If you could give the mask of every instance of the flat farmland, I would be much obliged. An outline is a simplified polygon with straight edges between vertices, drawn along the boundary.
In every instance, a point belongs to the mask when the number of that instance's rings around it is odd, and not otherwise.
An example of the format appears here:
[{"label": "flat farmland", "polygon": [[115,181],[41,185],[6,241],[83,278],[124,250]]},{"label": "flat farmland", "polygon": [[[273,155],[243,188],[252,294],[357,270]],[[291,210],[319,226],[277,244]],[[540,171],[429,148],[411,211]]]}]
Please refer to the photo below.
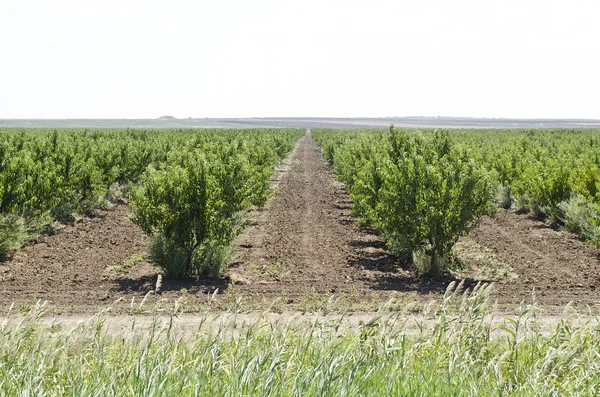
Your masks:
[{"label": "flat farmland", "polygon": [[600,284],[599,216],[599,138],[597,130],[405,130],[391,127],[387,130],[275,129],[48,130],[6,129],[0,133],[0,307],[1,395],[43,394],[54,395],[406,395],[562,395],[597,395],[598,386],[598,288]]},{"label": "flat farmland", "polygon": [[[67,223],[54,223],[52,233],[41,235],[9,255],[0,265],[0,304],[6,309],[13,304],[22,310],[33,307],[37,300],[47,300],[52,311],[59,314],[92,313],[110,305],[115,313],[162,313],[178,301],[184,311],[195,312],[231,310],[239,306],[243,311],[310,312],[375,312],[381,308],[402,313],[418,313],[431,301],[440,300],[449,284],[464,279],[467,286],[473,287],[479,282],[494,283],[493,298],[500,312],[509,313],[522,302],[535,302],[553,314],[560,313],[567,304],[595,307],[600,279],[600,250],[580,236],[527,211],[513,208],[495,210],[494,216],[483,216],[467,234],[459,238],[453,250],[453,260],[461,265],[439,274],[424,274],[386,244],[386,234],[371,225],[365,225],[352,209],[353,203],[348,190],[328,164],[311,133],[306,132],[268,179],[274,194],[262,205],[249,208],[243,216],[246,227],[232,242],[229,263],[220,274],[185,277],[170,277],[148,257],[150,239],[141,227],[132,220],[135,216],[126,198],[120,199],[111,209],[95,209],[87,216],[78,217]],[[158,275],[163,274],[157,290]]]}]

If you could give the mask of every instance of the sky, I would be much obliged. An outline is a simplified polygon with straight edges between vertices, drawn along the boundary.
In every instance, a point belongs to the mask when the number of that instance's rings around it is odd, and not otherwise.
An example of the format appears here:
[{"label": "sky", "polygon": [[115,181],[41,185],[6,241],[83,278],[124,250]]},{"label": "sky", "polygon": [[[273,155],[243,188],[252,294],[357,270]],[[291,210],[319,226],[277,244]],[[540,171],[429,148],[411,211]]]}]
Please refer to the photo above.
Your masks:
[{"label": "sky", "polygon": [[453,0],[390,1],[316,0],[198,0],[194,1],[112,0],[0,0],[0,118],[154,118],[164,115],[179,117],[348,117],[439,116],[533,118],[600,118],[600,0]]}]

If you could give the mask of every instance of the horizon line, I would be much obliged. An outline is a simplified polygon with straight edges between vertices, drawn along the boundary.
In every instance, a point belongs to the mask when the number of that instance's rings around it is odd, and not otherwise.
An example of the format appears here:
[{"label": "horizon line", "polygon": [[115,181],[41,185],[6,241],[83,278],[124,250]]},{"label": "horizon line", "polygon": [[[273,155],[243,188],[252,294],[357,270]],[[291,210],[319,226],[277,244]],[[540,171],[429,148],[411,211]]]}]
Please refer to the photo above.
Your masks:
[{"label": "horizon line", "polygon": [[167,115],[163,116],[151,118],[137,117],[95,117],[51,117],[25,118],[21,117],[15,118],[6,118],[0,117],[0,120],[8,121],[23,120],[31,120],[35,121],[44,120],[151,120],[158,121],[181,120],[231,120],[254,119],[311,119],[315,120],[322,119],[335,119],[344,120],[351,119],[356,120],[367,119],[371,120],[406,119],[459,119],[482,120],[538,120],[567,121],[577,120],[594,121],[600,121],[600,118],[557,118],[535,117],[485,117],[463,116],[355,116],[351,117],[331,116],[259,116],[237,117],[176,117]]}]

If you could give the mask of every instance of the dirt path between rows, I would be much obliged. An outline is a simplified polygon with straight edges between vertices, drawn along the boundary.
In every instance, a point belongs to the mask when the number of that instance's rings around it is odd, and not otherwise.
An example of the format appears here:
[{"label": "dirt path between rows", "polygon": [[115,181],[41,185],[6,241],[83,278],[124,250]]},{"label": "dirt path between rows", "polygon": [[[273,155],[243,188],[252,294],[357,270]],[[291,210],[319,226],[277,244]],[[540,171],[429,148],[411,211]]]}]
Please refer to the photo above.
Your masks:
[{"label": "dirt path between rows", "polygon": [[279,192],[274,201],[256,220],[256,225],[246,230],[240,241],[240,249],[228,274],[236,282],[242,284],[234,288],[245,295],[270,300],[279,298],[296,307],[319,303],[317,296],[328,296],[334,294],[357,302],[383,298],[377,291],[388,290],[439,292],[446,285],[428,281],[421,282],[412,278],[410,273],[396,266],[397,259],[386,250],[384,241],[369,230],[357,227],[349,214],[351,203],[343,185],[335,180],[320,151],[313,141],[312,135],[308,132],[298,143],[293,158],[291,168],[279,185]]},{"label": "dirt path between rows", "polygon": [[128,206],[122,205],[58,230],[55,235],[44,236],[14,254],[11,260],[0,264],[0,316],[14,303],[13,310],[24,311],[34,306],[37,300],[47,300],[50,314],[86,315],[112,304],[114,314],[167,313],[176,308],[188,312],[235,310],[270,310],[278,312],[373,312],[387,301],[386,309],[405,313],[418,313],[429,301],[440,298],[449,282],[468,277],[468,286],[480,280],[494,281],[500,311],[509,311],[522,300],[531,302],[532,296],[551,313],[560,313],[568,302],[573,302],[581,307],[599,303],[600,273],[600,250],[579,240],[571,234],[553,229],[527,215],[511,211],[503,211],[494,218],[484,218],[479,226],[457,244],[455,252],[466,267],[453,276],[418,277],[387,250],[383,239],[367,228],[358,227],[350,215],[351,201],[343,185],[336,181],[309,132],[297,142],[293,153],[277,170],[272,182],[278,193],[266,206],[247,215],[250,224],[238,238],[232,263],[223,277],[194,280],[163,280],[162,294],[152,295],[159,270],[145,260],[148,238],[128,219]]}]

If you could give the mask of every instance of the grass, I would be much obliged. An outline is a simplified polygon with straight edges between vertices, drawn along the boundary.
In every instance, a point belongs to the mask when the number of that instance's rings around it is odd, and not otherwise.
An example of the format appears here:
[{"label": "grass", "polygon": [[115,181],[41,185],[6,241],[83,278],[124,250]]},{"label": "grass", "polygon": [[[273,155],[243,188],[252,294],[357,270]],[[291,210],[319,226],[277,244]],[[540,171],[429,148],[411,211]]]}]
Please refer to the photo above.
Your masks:
[{"label": "grass", "polygon": [[275,279],[279,281],[285,279],[289,276],[289,272],[283,262],[268,262],[263,264],[257,264],[250,267],[249,272],[252,276],[257,277],[267,277]]},{"label": "grass", "polygon": [[518,275],[510,265],[504,261],[490,249],[481,245],[470,239],[466,238],[456,243],[454,249],[457,259],[466,265],[467,269],[460,269],[455,271],[455,275],[460,278],[464,278],[466,276],[470,276],[477,280],[491,280],[496,281],[502,279],[511,281],[517,279]]},{"label": "grass", "polygon": [[134,254],[122,261],[114,261],[109,265],[107,267],[106,271],[109,273],[120,273],[128,271],[136,265],[144,260],[144,256],[140,254]]},{"label": "grass", "polygon": [[599,322],[563,320],[549,333],[542,332],[534,306],[522,306],[517,316],[495,325],[491,320],[491,308],[487,298],[490,288],[482,284],[471,293],[464,293],[460,287],[451,286],[441,305],[429,308],[422,323],[411,327],[399,316],[379,316],[355,326],[344,326],[342,321],[275,322],[257,315],[256,320],[244,323],[231,313],[228,320],[214,325],[201,320],[197,331],[183,330],[175,312],[163,322],[156,319],[147,327],[136,326],[134,317],[130,326],[115,331],[103,312],[71,328],[42,322],[43,305],[38,305],[25,315],[13,314],[0,323],[0,396],[38,395],[59,396],[116,395],[122,396],[273,395],[331,396],[388,395],[596,395],[600,389]]}]

